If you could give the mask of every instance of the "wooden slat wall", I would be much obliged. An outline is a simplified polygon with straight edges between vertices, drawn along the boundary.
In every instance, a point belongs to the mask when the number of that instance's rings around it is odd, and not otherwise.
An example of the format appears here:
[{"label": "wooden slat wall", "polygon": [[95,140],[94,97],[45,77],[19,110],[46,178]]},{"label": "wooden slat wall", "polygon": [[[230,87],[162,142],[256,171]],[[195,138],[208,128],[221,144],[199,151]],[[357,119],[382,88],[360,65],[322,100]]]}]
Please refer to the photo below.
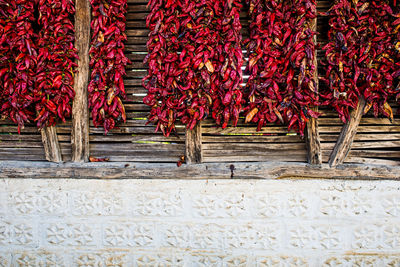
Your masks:
[{"label": "wooden slat wall", "polygon": [[[40,133],[34,124],[28,124],[21,130],[21,134],[18,134],[18,129],[11,121],[0,120],[0,160],[16,160],[39,161],[46,161],[44,150]],[[71,161],[70,129],[70,123],[57,125],[57,130],[63,161]]]},{"label": "wooden slat wall", "polygon": [[[128,0],[127,30],[128,40],[126,47],[126,53],[133,63],[127,68],[126,89],[129,98],[125,101],[128,121],[105,136],[102,128],[90,127],[90,144],[91,156],[100,157],[106,157],[113,161],[162,162],[177,162],[185,152],[185,132],[183,126],[178,126],[178,136],[164,137],[159,133],[154,133],[154,126],[145,125],[149,108],[142,103],[142,99],[146,92],[141,85],[141,80],[146,74],[146,68],[142,62],[146,54],[146,45],[148,31],[145,27],[145,18],[148,13],[146,8],[147,0]],[[242,119],[236,128],[229,127],[225,129],[215,128],[212,121],[206,121],[202,124],[203,156],[203,162],[264,161],[307,162],[306,144],[296,133],[286,133],[286,126],[274,125],[269,125],[259,132],[255,131],[256,126],[245,124]],[[377,119],[368,114],[362,121],[352,149],[346,162],[397,164],[400,157],[400,118],[395,117],[395,123],[391,124],[388,119],[382,118]],[[34,125],[27,125],[18,136],[17,127],[6,121],[0,121],[0,160],[22,160],[45,161],[40,134]],[[319,120],[319,125],[323,162],[327,162],[331,151],[342,127],[342,123],[334,112],[326,109],[322,109],[323,115]],[[71,147],[70,142],[71,122],[57,126],[57,130],[64,161],[71,161]],[[327,19],[323,17],[318,17],[318,40],[322,46],[326,41]],[[243,40],[248,36],[248,24],[247,8],[245,4],[241,14],[243,29]],[[328,9],[333,1],[318,1],[318,11],[323,11]],[[322,56],[322,52],[318,50],[318,58]],[[322,68],[319,75],[323,75]]]}]

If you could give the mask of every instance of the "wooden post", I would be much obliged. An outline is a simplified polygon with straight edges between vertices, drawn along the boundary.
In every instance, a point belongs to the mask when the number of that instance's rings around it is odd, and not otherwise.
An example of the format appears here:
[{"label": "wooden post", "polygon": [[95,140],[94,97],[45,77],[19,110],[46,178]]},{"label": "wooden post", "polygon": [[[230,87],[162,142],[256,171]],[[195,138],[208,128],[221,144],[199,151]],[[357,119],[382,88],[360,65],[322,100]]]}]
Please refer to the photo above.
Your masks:
[{"label": "wooden post", "polygon": [[[311,118],[307,124],[306,133],[306,144],[308,151],[307,157],[309,164],[318,164],[316,165],[322,164],[321,146],[318,128],[318,120],[315,118]],[[315,87],[317,93],[319,86],[318,73],[317,52],[315,51],[313,59],[313,64],[315,67],[314,75]],[[317,18],[315,18],[311,24],[310,27],[311,30],[316,32],[317,26]],[[316,34],[313,38],[315,45],[317,45],[317,37]],[[313,107],[312,110],[317,112],[318,108],[317,107]]]},{"label": "wooden post", "polygon": [[199,121],[193,130],[186,130],[186,140],[185,138],[186,146],[186,155],[185,159],[187,164],[192,164],[201,163],[202,161],[202,151],[201,124]]},{"label": "wooden post", "polygon": [[365,108],[366,102],[364,98],[360,97],[358,104],[356,109],[351,112],[349,121],[344,125],[341,131],[340,135],[330,156],[329,163],[330,166],[333,167],[343,163],[347,155],[351,148],[351,146],[357,131],[357,128],[361,120]]},{"label": "wooden post", "polygon": [[56,128],[55,126],[51,126],[49,127],[45,127],[41,129],[42,142],[44,147],[45,155],[45,156],[48,161],[57,162],[62,162],[62,158],[60,146],[58,140]]},{"label": "wooden post", "polygon": [[[318,128],[318,120],[315,118],[311,118],[307,124],[306,135],[307,156],[308,162],[309,164],[313,164],[318,165],[322,164],[321,146]],[[318,110],[315,106],[312,110],[316,111]]]},{"label": "wooden post", "polygon": [[72,153],[72,161],[77,162],[84,162],[88,161],[89,155],[89,122],[88,99],[88,91],[87,91],[89,79],[89,55],[90,33],[91,13],[89,0],[76,0],[75,29],[75,45],[78,50],[78,54],[79,58],[78,63],[78,72],[76,73],[74,81],[75,97],[72,110],[72,131],[71,135]]}]

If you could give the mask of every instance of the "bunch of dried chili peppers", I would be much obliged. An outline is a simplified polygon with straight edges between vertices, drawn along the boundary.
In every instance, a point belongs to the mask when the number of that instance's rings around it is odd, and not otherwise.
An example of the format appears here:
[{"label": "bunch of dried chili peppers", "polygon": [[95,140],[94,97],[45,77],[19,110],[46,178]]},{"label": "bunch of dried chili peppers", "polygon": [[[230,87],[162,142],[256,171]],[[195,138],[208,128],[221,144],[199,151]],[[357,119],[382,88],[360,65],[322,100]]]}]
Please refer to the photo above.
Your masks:
[{"label": "bunch of dried chili peppers", "polygon": [[61,1],[55,0],[41,0],[39,3],[39,19],[38,23],[40,28],[39,36],[37,44],[38,50],[35,91],[37,98],[36,110],[38,114],[35,120],[40,128],[46,125],[54,125],[58,118],[65,122],[65,118],[71,116],[71,105],[75,95],[73,87],[74,79],[74,70],[77,66],[74,60],[78,58],[77,51],[74,47],[75,33],[73,22],[73,16],[75,12],[74,2],[71,0],[65,0]]},{"label": "bunch of dried chili peppers", "polygon": [[236,125],[241,107],[242,95],[239,86],[242,80],[242,54],[240,45],[241,37],[240,32],[239,11],[241,6],[239,0],[216,0],[175,1],[149,0],[150,12],[145,23],[150,31],[147,46],[149,53],[145,60],[149,67],[148,74],[143,80],[143,86],[149,91],[143,102],[151,107],[149,121],[157,124],[156,131],[161,130],[166,137],[175,130],[175,125],[178,120],[192,130],[199,121],[208,117],[211,112],[218,125],[227,126],[230,120]]},{"label": "bunch of dried chili peppers", "polygon": [[102,125],[105,129],[105,133],[114,128],[116,123],[120,121],[126,121],[126,115],[124,106],[122,101],[126,96],[124,85],[123,77],[126,73],[125,68],[129,61],[124,53],[125,47],[124,42],[128,39],[125,32],[126,24],[125,26],[126,19],[125,15],[127,11],[127,0],[121,0],[105,1],[101,0],[91,0],[92,10],[92,23],[91,21],[92,37],[90,55],[91,80],[88,88],[89,94],[89,106],[91,109],[92,118],[94,126]]},{"label": "bunch of dried chili peppers", "polygon": [[220,35],[220,41],[216,49],[216,53],[220,55],[216,61],[216,66],[215,71],[219,73],[219,77],[214,81],[215,86],[212,90],[213,105],[212,110],[212,116],[215,120],[217,125],[226,128],[231,119],[233,127],[237,125],[242,106],[245,101],[243,98],[242,88],[239,86],[242,81],[242,72],[243,58],[241,46],[242,37],[240,31],[241,30],[240,15],[239,17],[241,6],[240,1],[222,1],[221,19],[217,22],[217,30]]},{"label": "bunch of dried chili peppers", "polygon": [[282,0],[272,1],[248,0],[251,20],[250,29],[250,38],[245,41],[249,58],[249,63],[245,71],[250,75],[246,87],[246,93],[247,106],[243,109],[246,113],[246,122],[253,122],[258,124],[257,131],[268,123],[287,123],[289,130],[294,129],[303,136],[306,123],[310,117],[315,117],[319,115],[311,110],[312,106],[318,104],[318,95],[316,91],[317,86],[314,78],[315,66],[313,62],[316,48],[313,38],[316,33],[311,30],[311,25],[316,16],[316,0],[296,0],[286,1]]},{"label": "bunch of dried chili peppers", "polygon": [[337,110],[342,121],[347,122],[351,108],[355,108],[360,98],[364,98],[367,104],[365,114],[372,106],[375,116],[382,114],[393,119],[392,110],[387,101],[394,92],[394,79],[399,68],[398,59],[396,60],[395,42],[393,38],[393,11],[388,0],[377,1],[359,0],[347,1],[337,0],[332,7],[326,14],[329,18],[330,29],[328,33],[329,41],[323,48],[326,59],[325,65],[326,75],[322,80],[328,85],[328,90],[321,95],[328,100],[330,105]]},{"label": "bunch of dried chili peppers", "polygon": [[35,20],[34,13],[35,9],[34,2],[29,0],[18,0],[8,1],[0,0],[0,95],[1,113],[3,117],[10,119],[18,125],[18,130],[23,127],[26,122],[33,120],[35,116],[34,109],[35,102],[37,97],[35,89],[35,73],[37,58],[37,50],[36,43],[37,35],[33,29],[33,24]]},{"label": "bunch of dried chili peppers", "polygon": [[393,10],[396,15],[394,16],[394,20],[392,23],[393,30],[392,32],[392,36],[391,36],[393,40],[394,51],[395,71],[392,76],[393,76],[396,88],[394,93],[395,93],[396,98],[397,102],[400,102],[400,3],[395,2],[394,0],[393,9]]},{"label": "bunch of dried chili peppers", "polygon": [[[18,124],[18,129],[22,128],[26,122],[34,120],[39,128],[55,124],[57,120],[63,120],[71,114],[71,104],[74,97],[73,84],[73,73],[76,66],[74,62],[77,56],[74,46],[74,28],[73,24],[74,4],[72,0],[57,1],[53,0],[42,0],[38,1],[18,0],[6,1],[0,0],[0,98],[2,115]],[[39,17],[34,16],[39,13]]]}]

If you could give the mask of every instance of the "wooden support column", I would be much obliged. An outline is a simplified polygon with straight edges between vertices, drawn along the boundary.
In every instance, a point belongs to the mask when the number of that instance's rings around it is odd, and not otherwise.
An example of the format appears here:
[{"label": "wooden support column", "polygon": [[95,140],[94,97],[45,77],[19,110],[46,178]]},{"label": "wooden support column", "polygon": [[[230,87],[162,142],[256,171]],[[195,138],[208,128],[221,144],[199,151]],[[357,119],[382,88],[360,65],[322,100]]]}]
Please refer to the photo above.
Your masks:
[{"label": "wooden support column", "polygon": [[202,139],[201,124],[199,121],[196,126],[195,126],[193,130],[186,130],[186,136],[185,140],[186,144],[186,154],[185,158],[187,164],[192,164],[201,163],[202,161]]},{"label": "wooden support column", "polygon": [[78,63],[78,72],[76,73],[74,81],[75,97],[72,110],[72,131],[71,135],[72,153],[72,161],[77,162],[84,162],[88,161],[89,155],[89,122],[88,99],[88,91],[87,91],[89,79],[89,55],[90,33],[91,13],[89,0],[76,0],[75,29],[75,45],[78,50],[78,54],[79,58]]},{"label": "wooden support column", "polygon": [[49,161],[54,162],[62,162],[62,158],[60,146],[58,140],[56,128],[55,126],[51,126],[49,127],[45,127],[41,129],[42,142],[44,147],[45,155],[46,159]]},{"label": "wooden support column", "polygon": [[[308,152],[307,153],[308,163],[311,164],[318,164],[316,165],[322,164],[321,147],[318,126],[318,120],[315,118],[311,118],[307,124],[306,131],[306,144]],[[315,90],[318,91],[319,86],[318,73],[317,52],[315,51],[313,59],[313,64],[315,67],[314,76],[315,86]],[[311,30],[316,32],[317,28],[317,18],[315,18],[311,24],[310,27]],[[316,35],[312,38],[316,46],[317,44],[317,37]],[[312,107],[312,111],[318,111],[318,107]]]},{"label": "wooden support column", "polygon": [[365,99],[361,96],[356,109],[351,112],[349,121],[344,125],[342,129],[339,137],[330,156],[329,163],[330,166],[333,167],[343,163],[347,155],[351,148],[351,146],[357,132],[357,129],[363,115],[366,103]]}]

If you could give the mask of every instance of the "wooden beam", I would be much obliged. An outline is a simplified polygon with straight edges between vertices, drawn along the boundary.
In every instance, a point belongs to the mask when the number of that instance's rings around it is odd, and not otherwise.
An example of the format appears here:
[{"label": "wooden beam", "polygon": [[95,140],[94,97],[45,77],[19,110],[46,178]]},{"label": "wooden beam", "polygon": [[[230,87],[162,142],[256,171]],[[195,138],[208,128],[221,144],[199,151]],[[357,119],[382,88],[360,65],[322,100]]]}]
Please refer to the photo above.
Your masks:
[{"label": "wooden beam", "polygon": [[[307,154],[308,163],[317,165],[322,164],[321,146],[320,141],[318,126],[318,120],[315,118],[311,118],[307,124],[306,131],[306,144],[308,153]],[[319,86],[318,74],[317,51],[315,50],[313,57],[313,64],[315,69],[313,78],[315,82],[315,89],[317,93]],[[317,17],[312,22],[310,26],[311,30],[317,32]],[[313,40],[317,47],[317,37],[318,36],[314,35]],[[312,111],[318,111],[318,107],[312,107]]]},{"label": "wooden beam", "polygon": [[72,131],[71,135],[72,153],[72,161],[77,162],[84,162],[88,161],[89,155],[89,122],[88,99],[88,91],[87,91],[89,79],[89,55],[90,33],[91,14],[90,9],[90,4],[89,0],[76,0],[75,29],[75,46],[78,50],[78,54],[79,58],[78,63],[78,72],[76,73],[74,81],[75,97],[72,110]]},{"label": "wooden beam", "polygon": [[343,127],[338,139],[330,156],[329,163],[330,166],[333,167],[343,163],[350,150],[363,114],[365,108],[366,102],[364,98],[360,97],[357,107],[351,112],[350,117],[348,121]]},{"label": "wooden beam", "polygon": [[45,155],[46,159],[49,161],[54,162],[62,162],[62,158],[60,146],[58,140],[56,128],[55,126],[51,126],[49,127],[45,127],[41,129],[42,142],[44,147]]},{"label": "wooden beam", "polygon": [[3,180],[5,178],[50,179],[59,178],[82,179],[336,179],[369,180],[381,180],[386,179],[400,181],[400,166],[392,166],[369,164],[344,164],[336,168],[330,168],[326,163],[318,166],[302,163],[280,162],[274,163],[270,162],[256,163],[214,163],[189,165],[185,164],[179,167],[174,163],[136,163],[128,162],[88,163],[60,163],[16,161],[0,161],[0,176]]},{"label": "wooden beam", "polygon": [[200,163],[203,161],[202,156],[202,137],[201,124],[199,121],[193,130],[186,130],[186,137],[185,141],[186,145],[186,153],[185,157],[187,165],[188,164],[195,164]]}]

